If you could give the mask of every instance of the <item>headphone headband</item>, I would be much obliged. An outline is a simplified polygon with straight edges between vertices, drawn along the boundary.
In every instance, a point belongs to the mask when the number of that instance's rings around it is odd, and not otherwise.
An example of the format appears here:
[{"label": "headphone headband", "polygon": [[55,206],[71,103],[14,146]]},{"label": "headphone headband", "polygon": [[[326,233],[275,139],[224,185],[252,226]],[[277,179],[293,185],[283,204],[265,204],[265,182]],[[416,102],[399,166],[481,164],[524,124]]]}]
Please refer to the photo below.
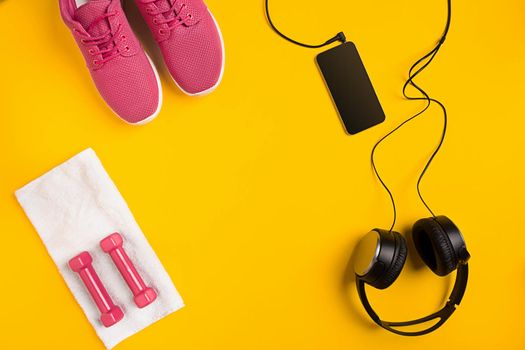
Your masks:
[{"label": "headphone headband", "polygon": [[[456,308],[460,304],[466,289],[468,277],[468,263],[461,263],[458,267],[456,275],[456,278],[453,289],[444,307],[438,311],[425,317],[409,321],[401,322],[395,322],[383,321],[373,309],[367,297],[365,289],[365,282],[356,275],[356,285],[359,297],[365,309],[368,314],[376,324],[385,329],[399,335],[410,336],[417,336],[427,334],[435,330],[445,323],[448,318],[452,315]],[[424,330],[413,332],[407,332],[398,330],[391,327],[402,327],[415,325],[427,322],[437,318],[441,319],[436,324]]]}]

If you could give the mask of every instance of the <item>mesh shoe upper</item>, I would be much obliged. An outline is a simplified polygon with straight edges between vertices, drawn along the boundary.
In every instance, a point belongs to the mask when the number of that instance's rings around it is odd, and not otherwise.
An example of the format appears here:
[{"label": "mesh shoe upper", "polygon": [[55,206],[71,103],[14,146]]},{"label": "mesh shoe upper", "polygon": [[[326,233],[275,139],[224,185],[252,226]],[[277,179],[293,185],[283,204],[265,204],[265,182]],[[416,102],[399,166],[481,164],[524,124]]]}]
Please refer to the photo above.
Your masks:
[{"label": "mesh shoe upper", "polygon": [[150,62],[137,39],[132,31],[122,10],[120,0],[91,0],[77,8],[73,0],[59,0],[62,16],[65,22],[71,30],[84,56],[94,82],[101,95],[114,112],[129,123],[139,123],[156,115],[160,106],[160,85]]},{"label": "mesh shoe upper", "polygon": [[140,10],[155,38],[158,43],[169,71],[176,82],[187,94],[198,94],[214,88],[219,82],[222,74],[224,62],[224,50],[220,31],[213,17],[202,0],[136,0]]}]

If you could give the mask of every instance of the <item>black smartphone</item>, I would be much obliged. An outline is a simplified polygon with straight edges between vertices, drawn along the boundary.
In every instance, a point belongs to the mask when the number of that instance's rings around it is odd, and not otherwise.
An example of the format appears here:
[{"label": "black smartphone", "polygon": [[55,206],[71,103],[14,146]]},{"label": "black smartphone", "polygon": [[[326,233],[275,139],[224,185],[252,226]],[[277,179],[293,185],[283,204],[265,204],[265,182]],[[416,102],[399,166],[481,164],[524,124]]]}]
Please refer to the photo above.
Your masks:
[{"label": "black smartphone", "polygon": [[355,134],[378,124],[384,121],[385,117],[384,113],[362,61],[355,46],[352,42],[347,42],[319,54],[316,59],[317,63],[336,106],[340,117],[348,134]]}]

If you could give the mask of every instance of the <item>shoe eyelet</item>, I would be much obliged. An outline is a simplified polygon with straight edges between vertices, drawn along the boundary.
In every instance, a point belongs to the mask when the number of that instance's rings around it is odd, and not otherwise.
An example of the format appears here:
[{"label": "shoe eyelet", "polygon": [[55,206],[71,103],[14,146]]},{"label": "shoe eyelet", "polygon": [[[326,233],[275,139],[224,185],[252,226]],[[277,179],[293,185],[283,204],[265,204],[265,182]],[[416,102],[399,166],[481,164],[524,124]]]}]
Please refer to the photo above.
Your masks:
[{"label": "shoe eyelet", "polygon": [[81,39],[80,41],[82,44],[86,44],[87,43],[85,39]]},{"label": "shoe eyelet", "polygon": [[94,60],[92,61],[93,65],[98,66],[99,65],[99,61],[98,60]]},{"label": "shoe eyelet", "polygon": [[162,35],[166,34],[166,31],[165,30],[161,28],[161,30],[160,28],[158,32],[161,36]]},{"label": "shoe eyelet", "polygon": [[126,52],[130,51],[130,50],[129,46],[125,46],[124,48]]},{"label": "shoe eyelet", "polygon": [[157,19],[155,17],[153,20],[154,25],[155,24],[159,24]]},{"label": "shoe eyelet", "polygon": [[88,52],[90,55],[95,55],[96,53],[97,52],[93,49],[89,49]]},{"label": "shoe eyelet", "polygon": [[187,16],[190,20],[193,19],[193,15],[192,14],[188,14]]},{"label": "shoe eyelet", "polygon": [[127,39],[125,35],[121,35],[120,39],[121,37],[121,41],[125,41]]}]

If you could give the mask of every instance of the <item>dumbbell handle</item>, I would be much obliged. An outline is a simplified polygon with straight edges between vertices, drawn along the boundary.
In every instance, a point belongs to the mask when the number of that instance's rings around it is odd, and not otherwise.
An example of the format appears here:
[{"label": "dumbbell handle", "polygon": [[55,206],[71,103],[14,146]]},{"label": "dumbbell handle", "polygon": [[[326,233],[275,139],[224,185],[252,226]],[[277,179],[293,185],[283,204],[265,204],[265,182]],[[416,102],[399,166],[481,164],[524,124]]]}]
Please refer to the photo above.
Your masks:
[{"label": "dumbbell handle", "polygon": [[94,269],[92,265],[90,265],[79,271],[79,275],[101,313],[106,313],[112,310],[115,306],[108,293]]},{"label": "dumbbell handle", "polygon": [[113,261],[134,295],[137,295],[144,291],[147,287],[145,283],[141,277],[127,254],[122,247],[118,247],[109,252],[109,253]]}]

